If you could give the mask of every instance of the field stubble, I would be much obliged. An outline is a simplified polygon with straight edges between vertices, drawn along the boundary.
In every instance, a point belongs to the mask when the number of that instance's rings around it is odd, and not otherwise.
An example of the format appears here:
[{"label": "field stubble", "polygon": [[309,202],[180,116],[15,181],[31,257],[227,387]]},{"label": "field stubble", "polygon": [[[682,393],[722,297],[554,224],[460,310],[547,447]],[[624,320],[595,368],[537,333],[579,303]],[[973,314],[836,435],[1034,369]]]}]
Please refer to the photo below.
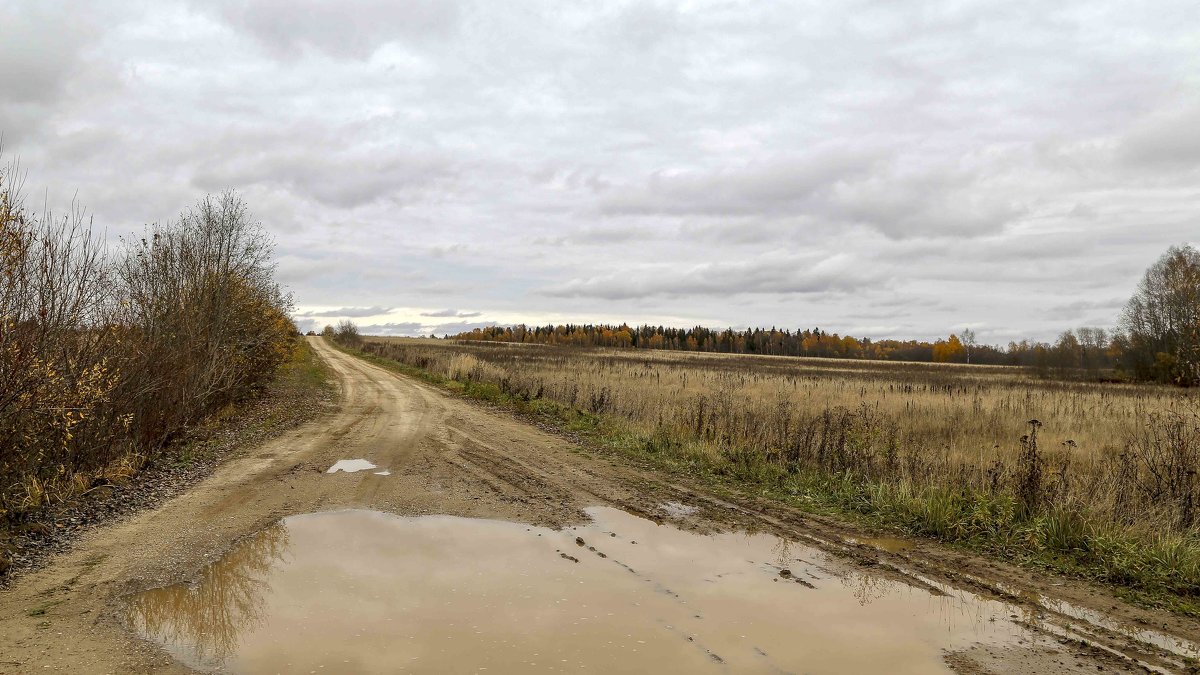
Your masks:
[{"label": "field stubble", "polygon": [[1200,480],[1200,405],[1194,391],[1154,386],[1044,381],[1012,368],[868,362],[649,351],[591,350],[491,343],[458,343],[418,339],[366,338],[363,351],[419,370],[422,376],[478,398],[505,403],[611,447],[694,475],[716,477],[795,503],[861,514],[873,523],[978,548],[1123,586],[1141,601],[1200,614]]}]

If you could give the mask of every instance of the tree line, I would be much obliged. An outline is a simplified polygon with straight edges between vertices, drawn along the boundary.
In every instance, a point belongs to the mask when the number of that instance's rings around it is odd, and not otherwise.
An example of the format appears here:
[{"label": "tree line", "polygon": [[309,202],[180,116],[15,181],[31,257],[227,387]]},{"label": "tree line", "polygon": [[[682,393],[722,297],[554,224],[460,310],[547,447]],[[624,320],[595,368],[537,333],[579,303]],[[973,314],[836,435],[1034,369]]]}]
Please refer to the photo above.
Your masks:
[{"label": "tree line", "polygon": [[295,349],[290,299],[274,280],[273,245],[236,193],[204,198],[173,221],[151,225],[110,252],[80,210],[61,216],[31,213],[23,203],[15,165],[0,166],[0,519],[85,490],[115,473],[132,473],[192,424],[258,391]]},{"label": "tree line", "polygon": [[781,356],[1004,365],[1090,365],[1100,368],[1112,365],[1104,329],[1085,328],[1065,332],[1057,343],[1014,342],[1006,347],[976,344],[956,334],[934,341],[858,338],[816,328],[791,330],[775,328],[731,329],[716,330],[700,326],[689,328],[650,326],[572,324],[535,326],[519,325],[481,328],[447,337],[451,339],[594,347],[635,348]]},{"label": "tree line", "polygon": [[479,328],[445,338],[451,339],[591,347],[673,350],[736,354],[1023,366],[1044,377],[1082,377],[1095,379],[1117,374],[1132,379],[1189,385],[1200,383],[1200,253],[1187,245],[1171,248],[1148,271],[1123,312],[1117,330],[1083,327],[1064,331],[1054,342],[1024,340],[1010,342],[1006,346],[978,344],[971,329],[934,341],[858,338],[816,328],[711,329],[701,326],[689,328],[643,325],[574,324],[531,326],[525,324]]}]

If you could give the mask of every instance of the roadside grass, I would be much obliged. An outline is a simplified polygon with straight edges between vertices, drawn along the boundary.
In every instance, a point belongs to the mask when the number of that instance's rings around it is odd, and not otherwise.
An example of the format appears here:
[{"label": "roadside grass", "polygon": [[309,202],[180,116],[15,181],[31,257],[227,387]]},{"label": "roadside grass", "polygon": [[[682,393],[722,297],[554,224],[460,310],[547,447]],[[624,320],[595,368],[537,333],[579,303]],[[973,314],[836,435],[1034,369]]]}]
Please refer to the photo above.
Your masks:
[{"label": "roadside grass", "polygon": [[[204,420],[177,442],[173,448],[167,448],[161,460],[171,465],[185,467],[200,460],[209,460],[221,453],[228,440],[223,436],[234,424],[238,425],[238,435],[256,438],[269,436],[294,423],[294,411],[287,406],[267,406],[255,410],[256,414],[248,414],[255,403],[266,398],[287,401],[309,398],[333,392],[336,388],[335,379],[328,367],[317,355],[304,338],[297,338],[293,344],[287,360],[280,365],[274,378],[252,397],[239,403],[226,406]],[[143,468],[144,464],[134,468],[134,472]]]},{"label": "roadside grass", "polygon": [[[1194,530],[1155,530],[1143,521],[1115,522],[1090,510],[1088,504],[1069,499],[1047,500],[1032,509],[1011,489],[982,489],[970,484],[922,484],[904,478],[883,480],[847,468],[835,471],[777,459],[748,444],[725,438],[716,451],[710,439],[679,427],[660,424],[650,429],[616,413],[591,411],[526,389],[514,389],[511,383],[480,380],[478,369],[450,377],[373,353],[332,343],[336,348],[380,367],[436,385],[456,394],[500,406],[540,424],[572,435],[586,446],[665,473],[700,481],[719,494],[768,498],[817,514],[839,516],[863,528],[931,539],[953,547],[981,553],[1028,567],[1107,584],[1130,602],[1200,618],[1200,540]],[[1037,461],[1035,425],[1033,453]]]}]

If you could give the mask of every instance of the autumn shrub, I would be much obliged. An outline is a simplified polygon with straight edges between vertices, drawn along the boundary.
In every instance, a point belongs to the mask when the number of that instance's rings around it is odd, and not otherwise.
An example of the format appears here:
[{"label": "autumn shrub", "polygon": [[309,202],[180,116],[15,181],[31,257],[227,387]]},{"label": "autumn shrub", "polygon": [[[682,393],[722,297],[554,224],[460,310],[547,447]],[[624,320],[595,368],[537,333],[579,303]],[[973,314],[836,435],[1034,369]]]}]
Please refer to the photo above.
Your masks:
[{"label": "autumn shrub", "polygon": [[0,515],[14,503],[37,503],[44,499],[53,483],[71,480],[74,466],[94,469],[114,459],[121,449],[124,419],[114,413],[110,402],[120,377],[115,362],[116,330],[102,319],[110,306],[110,284],[101,246],[79,211],[58,219],[48,215],[34,217],[24,208],[13,180],[16,169],[11,165],[0,173],[0,481]]},{"label": "autumn shrub", "polygon": [[263,385],[287,357],[295,329],[287,315],[291,303],[273,280],[272,246],[259,225],[250,218],[245,204],[233,193],[204,199],[173,223],[152,226],[143,238],[128,242],[116,265],[117,291],[123,300],[115,316],[128,346],[122,381],[117,393],[132,415],[132,431],[140,447],[156,448],[169,440],[172,435],[211,412],[247,396]]},{"label": "autumn shrub", "polygon": [[11,517],[87,488],[118,465],[124,473],[159,452],[174,435],[213,412],[256,392],[290,354],[294,327],[286,314],[290,304],[273,280],[270,244],[236,195],[206,199],[172,223],[156,226],[116,256],[110,256],[79,209],[61,217],[32,215],[22,203],[12,164],[0,171],[0,517]]}]

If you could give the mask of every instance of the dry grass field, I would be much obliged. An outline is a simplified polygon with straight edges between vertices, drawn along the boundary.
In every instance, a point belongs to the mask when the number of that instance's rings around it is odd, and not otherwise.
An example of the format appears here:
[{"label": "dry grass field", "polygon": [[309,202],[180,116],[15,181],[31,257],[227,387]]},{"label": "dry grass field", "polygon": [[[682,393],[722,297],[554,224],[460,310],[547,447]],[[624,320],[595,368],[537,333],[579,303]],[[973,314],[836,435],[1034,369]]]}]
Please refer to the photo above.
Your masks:
[{"label": "dry grass field", "polygon": [[474,396],[511,404],[640,455],[656,458],[683,470],[761,486],[763,490],[792,501],[863,514],[885,526],[1017,555],[1138,589],[1163,592],[1175,599],[1200,596],[1200,539],[1197,535],[1200,455],[1200,407],[1196,391],[1163,386],[1046,381],[1012,368],[622,350],[599,350],[392,338],[365,338],[365,352],[421,370],[424,375]]}]

